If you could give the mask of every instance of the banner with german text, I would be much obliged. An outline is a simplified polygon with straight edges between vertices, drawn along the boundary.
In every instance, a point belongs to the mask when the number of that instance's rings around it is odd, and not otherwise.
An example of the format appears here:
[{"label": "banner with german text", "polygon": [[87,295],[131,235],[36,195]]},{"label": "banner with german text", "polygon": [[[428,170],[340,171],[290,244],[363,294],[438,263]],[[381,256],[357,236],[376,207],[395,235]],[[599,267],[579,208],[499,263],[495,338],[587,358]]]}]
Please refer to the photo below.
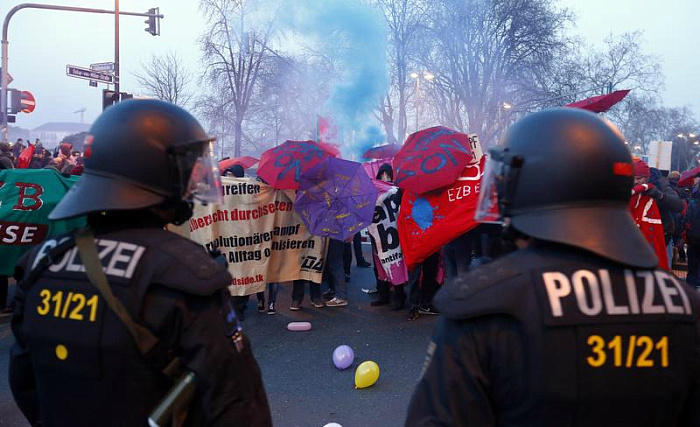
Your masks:
[{"label": "banner with german text", "polygon": [[8,169],[0,171],[0,275],[7,276],[13,276],[14,267],[19,258],[34,245],[40,243],[48,237],[60,234],[75,228],[83,227],[85,223],[84,217],[69,220],[49,221],[47,217],[69,189],[79,178],[75,177],[67,178],[52,169]]},{"label": "banner with german text", "polygon": [[248,178],[232,178],[222,177],[224,203],[220,205],[195,206],[193,215],[189,222],[176,229],[183,235],[200,244],[208,251],[219,249],[225,257],[233,280],[229,288],[232,295],[248,295],[265,290],[266,283],[291,281],[301,279],[321,283],[327,245],[327,239],[310,235],[294,208],[294,191],[277,190],[261,182]]}]

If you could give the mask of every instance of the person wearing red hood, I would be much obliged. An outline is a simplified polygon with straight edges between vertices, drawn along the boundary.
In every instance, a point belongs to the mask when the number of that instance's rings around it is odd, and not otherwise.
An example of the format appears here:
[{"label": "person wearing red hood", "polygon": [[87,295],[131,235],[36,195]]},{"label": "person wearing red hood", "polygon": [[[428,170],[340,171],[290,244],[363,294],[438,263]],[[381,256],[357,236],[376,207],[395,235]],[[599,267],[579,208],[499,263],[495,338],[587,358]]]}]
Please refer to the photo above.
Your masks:
[{"label": "person wearing red hood", "polygon": [[632,196],[628,205],[629,210],[635,222],[646,239],[649,243],[656,254],[659,261],[659,268],[669,270],[668,260],[665,243],[663,225],[656,200],[663,197],[663,193],[656,188],[649,180],[651,173],[649,166],[642,160],[638,158],[634,158],[635,185],[632,190]]}]

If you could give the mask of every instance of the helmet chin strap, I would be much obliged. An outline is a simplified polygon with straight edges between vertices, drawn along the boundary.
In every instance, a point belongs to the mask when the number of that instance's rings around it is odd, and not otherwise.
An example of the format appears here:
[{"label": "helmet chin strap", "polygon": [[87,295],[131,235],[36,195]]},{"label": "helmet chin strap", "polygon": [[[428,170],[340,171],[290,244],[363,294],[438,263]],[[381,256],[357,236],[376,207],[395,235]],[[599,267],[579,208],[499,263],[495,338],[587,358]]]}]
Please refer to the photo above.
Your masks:
[{"label": "helmet chin strap", "polygon": [[180,200],[167,199],[164,202],[151,208],[152,212],[162,218],[168,223],[171,223],[178,226],[190,219],[193,213],[193,203]]}]

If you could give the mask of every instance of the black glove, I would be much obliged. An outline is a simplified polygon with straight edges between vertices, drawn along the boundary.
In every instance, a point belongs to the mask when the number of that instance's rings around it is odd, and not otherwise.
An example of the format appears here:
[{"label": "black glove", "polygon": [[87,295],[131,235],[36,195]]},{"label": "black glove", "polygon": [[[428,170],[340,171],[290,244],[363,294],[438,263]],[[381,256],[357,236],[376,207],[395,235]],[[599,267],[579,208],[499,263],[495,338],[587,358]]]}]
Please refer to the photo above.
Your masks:
[{"label": "black glove", "polygon": [[655,200],[659,200],[663,198],[663,194],[659,189],[654,186],[650,186],[651,188],[644,192],[644,194],[655,199]]}]

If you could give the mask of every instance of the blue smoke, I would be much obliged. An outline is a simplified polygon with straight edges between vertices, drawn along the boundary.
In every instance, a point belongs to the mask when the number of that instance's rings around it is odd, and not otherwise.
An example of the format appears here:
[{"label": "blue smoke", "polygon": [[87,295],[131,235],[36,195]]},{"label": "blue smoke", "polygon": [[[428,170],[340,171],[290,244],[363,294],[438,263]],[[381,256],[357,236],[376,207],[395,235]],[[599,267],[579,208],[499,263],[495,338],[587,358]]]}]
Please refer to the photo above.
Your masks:
[{"label": "blue smoke", "polygon": [[[345,135],[350,135],[355,130],[356,142],[370,117],[372,110],[388,87],[387,76],[386,42],[387,38],[386,27],[381,11],[358,0],[295,0],[286,3],[282,11],[286,19],[299,34],[317,40],[323,55],[334,59],[343,73],[342,78],[333,89],[330,97],[325,105],[323,114],[331,117]],[[358,147],[343,147],[347,155],[350,151],[358,154]]]},{"label": "blue smoke", "polygon": [[361,156],[368,150],[373,147],[385,142],[386,138],[378,126],[369,126],[364,130],[364,134],[358,138],[356,135],[356,140],[353,147],[354,153],[358,154],[356,161],[362,160]]}]

